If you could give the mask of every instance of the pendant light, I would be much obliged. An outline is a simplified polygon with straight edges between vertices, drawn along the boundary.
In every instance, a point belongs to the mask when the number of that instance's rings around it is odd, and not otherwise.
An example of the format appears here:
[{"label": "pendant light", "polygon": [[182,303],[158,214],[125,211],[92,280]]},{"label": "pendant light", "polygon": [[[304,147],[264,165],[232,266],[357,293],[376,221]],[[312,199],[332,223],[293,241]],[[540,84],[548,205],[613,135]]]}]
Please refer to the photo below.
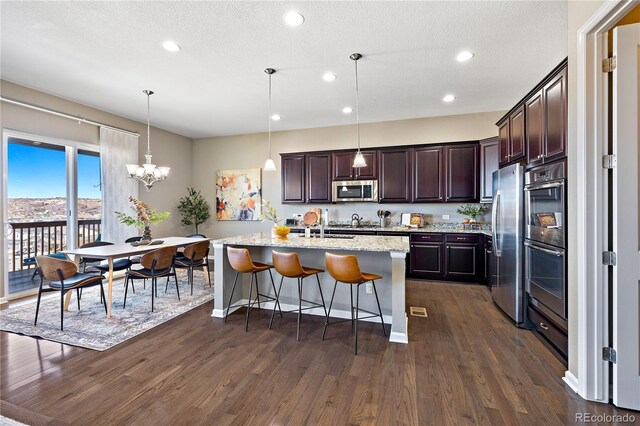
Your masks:
[{"label": "pendant light", "polygon": [[268,88],[269,109],[268,114],[268,136],[269,154],[264,166],[264,171],[276,171],[276,167],[271,154],[271,122],[272,118],[271,109],[272,102],[271,101],[271,79],[272,75],[277,71],[272,68],[268,68],[263,71],[268,74],[269,83]]},{"label": "pendant light", "polygon": [[170,167],[158,167],[154,164],[152,164],[152,157],[150,147],[150,96],[155,93],[150,90],[146,90],[142,91],[147,95],[147,152],[145,156],[146,162],[141,167],[137,164],[125,164],[130,177],[142,181],[148,192],[155,182],[164,180],[167,178],[170,171]]},{"label": "pendant light", "polygon": [[359,96],[358,73],[358,60],[362,58],[362,54],[358,53],[354,53],[349,57],[354,61],[355,67],[355,82],[356,104],[356,117],[357,139],[358,150],[355,156],[352,168],[361,168],[367,166],[365,159],[360,150],[360,138],[359,115]]}]

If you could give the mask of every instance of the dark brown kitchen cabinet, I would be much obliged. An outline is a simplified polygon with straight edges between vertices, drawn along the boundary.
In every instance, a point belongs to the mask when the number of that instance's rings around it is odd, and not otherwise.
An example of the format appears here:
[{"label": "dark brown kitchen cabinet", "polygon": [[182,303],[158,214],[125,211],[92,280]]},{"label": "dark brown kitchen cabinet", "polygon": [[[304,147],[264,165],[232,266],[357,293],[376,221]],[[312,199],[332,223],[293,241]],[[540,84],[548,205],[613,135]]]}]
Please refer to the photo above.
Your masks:
[{"label": "dark brown kitchen cabinet", "polygon": [[445,201],[450,202],[477,202],[479,198],[479,144],[468,144],[445,146],[446,168],[446,186]]},{"label": "dark brown kitchen cabinet", "polygon": [[567,128],[567,69],[565,66],[561,71],[546,84],[543,89],[545,130],[544,145],[544,160],[545,162],[561,158],[566,156]]},{"label": "dark brown kitchen cabinet", "polygon": [[510,123],[508,117],[504,121],[498,124],[499,130],[499,165],[501,166],[509,164],[510,154]]},{"label": "dark brown kitchen cabinet", "polygon": [[309,203],[331,203],[331,166],[332,162],[331,154],[327,153],[321,154],[306,154],[306,197],[305,201]]},{"label": "dark brown kitchen cabinet", "polygon": [[383,203],[388,202],[403,203],[411,201],[410,161],[409,149],[403,148],[401,149],[395,149],[381,150],[378,152],[379,158],[379,202]]},{"label": "dark brown kitchen cabinet", "polygon": [[440,202],[444,201],[445,191],[445,177],[444,168],[445,164],[444,157],[445,149],[441,146],[425,147],[412,150],[413,167],[413,202]]},{"label": "dark brown kitchen cabinet", "polygon": [[437,279],[444,277],[443,264],[443,243],[412,243],[410,249],[410,275],[425,278]]},{"label": "dark brown kitchen cabinet", "polygon": [[303,203],[306,201],[305,192],[305,155],[296,154],[292,155],[282,155],[281,160],[282,197],[282,203]]},{"label": "dark brown kitchen cabinet", "polygon": [[480,203],[488,203],[492,202],[493,190],[493,172],[499,169],[499,152],[498,145],[499,141],[498,137],[492,137],[480,141],[479,147],[480,151]]},{"label": "dark brown kitchen cabinet", "polygon": [[510,162],[514,162],[522,159],[526,157],[525,136],[525,112],[524,105],[521,105],[510,117],[510,130],[511,134],[510,141]]},{"label": "dark brown kitchen cabinet", "polygon": [[377,151],[361,151],[367,165],[366,167],[358,168],[353,168],[353,162],[357,151],[352,151],[338,152],[333,154],[333,180],[341,181],[348,180],[373,180],[377,178]]},{"label": "dark brown kitchen cabinet", "polygon": [[525,102],[526,129],[527,151],[527,163],[529,166],[540,164],[544,161],[544,133],[543,100],[543,91],[541,89]]},{"label": "dark brown kitchen cabinet", "polygon": [[446,270],[445,273],[450,278],[456,278],[475,279],[478,273],[477,268],[478,248],[478,244],[467,244],[447,243],[445,247]]}]

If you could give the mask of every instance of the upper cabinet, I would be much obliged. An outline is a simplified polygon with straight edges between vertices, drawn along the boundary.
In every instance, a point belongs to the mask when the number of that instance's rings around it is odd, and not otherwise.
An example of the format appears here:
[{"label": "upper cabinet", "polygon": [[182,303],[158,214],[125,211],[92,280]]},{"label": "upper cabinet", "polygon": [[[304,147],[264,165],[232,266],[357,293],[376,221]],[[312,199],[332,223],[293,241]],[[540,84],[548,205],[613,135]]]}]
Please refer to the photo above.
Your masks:
[{"label": "upper cabinet", "polygon": [[281,160],[282,199],[282,203],[303,203],[306,201],[305,192],[305,154],[288,154],[286,155],[282,155]]},{"label": "upper cabinet", "polygon": [[499,138],[496,137],[485,139],[480,141],[479,150],[480,148],[480,203],[487,203],[492,202],[493,188],[493,172],[499,169]]},{"label": "upper cabinet", "polygon": [[332,155],[327,153],[312,154],[305,154],[306,162],[305,166],[306,170],[306,194],[305,201],[309,203],[331,203],[331,173]]},{"label": "upper cabinet", "polygon": [[479,145],[476,143],[445,146],[446,166],[446,190],[445,201],[450,202],[477,202],[479,198]]},{"label": "upper cabinet", "polygon": [[499,130],[499,165],[503,166],[526,158],[527,167],[531,167],[566,157],[567,135],[567,59],[560,64],[515,107],[497,123]]},{"label": "upper cabinet", "polygon": [[445,193],[445,171],[444,173],[445,161],[444,156],[445,148],[441,146],[429,146],[427,147],[412,149],[413,179],[413,201],[418,202],[440,202],[444,201]]},{"label": "upper cabinet", "polygon": [[379,202],[383,203],[388,202],[403,203],[411,201],[410,160],[409,149],[402,148],[400,149],[388,149],[379,151],[379,177],[378,181],[379,195]]},{"label": "upper cabinet", "polygon": [[352,180],[373,180],[377,178],[377,151],[373,151],[361,151],[365,159],[367,166],[360,168],[353,168],[352,165],[357,151],[350,151],[338,152],[333,154],[333,180],[341,181]]}]

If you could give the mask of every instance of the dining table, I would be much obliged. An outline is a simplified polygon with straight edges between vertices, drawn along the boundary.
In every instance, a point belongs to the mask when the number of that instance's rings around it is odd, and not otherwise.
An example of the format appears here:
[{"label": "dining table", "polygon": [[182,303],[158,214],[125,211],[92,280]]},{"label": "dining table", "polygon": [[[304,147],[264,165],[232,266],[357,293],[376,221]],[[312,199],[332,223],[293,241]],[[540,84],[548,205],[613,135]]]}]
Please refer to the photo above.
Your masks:
[{"label": "dining table", "polygon": [[[209,238],[179,237],[163,237],[165,238],[153,240],[152,244],[144,245],[134,245],[130,243],[114,244],[83,248],[69,249],[61,251],[78,266],[83,257],[90,258],[103,259],[107,261],[109,268],[107,294],[107,318],[111,318],[113,279],[113,268],[114,260],[128,257],[141,255],[154,250],[167,247],[182,247],[205,240],[210,240]],[[73,292],[68,291],[65,298],[64,310],[68,310],[68,308]]]}]

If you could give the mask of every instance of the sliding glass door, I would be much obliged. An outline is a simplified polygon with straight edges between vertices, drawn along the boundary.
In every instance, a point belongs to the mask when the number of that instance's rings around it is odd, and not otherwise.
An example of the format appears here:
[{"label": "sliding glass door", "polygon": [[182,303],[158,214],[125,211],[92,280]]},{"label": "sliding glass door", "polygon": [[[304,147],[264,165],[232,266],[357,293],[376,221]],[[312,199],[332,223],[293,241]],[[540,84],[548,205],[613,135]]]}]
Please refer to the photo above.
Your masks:
[{"label": "sliding glass door", "polygon": [[8,300],[35,292],[41,282],[36,267],[35,257],[41,255],[54,255],[60,251],[99,239],[101,216],[101,196],[100,165],[98,147],[72,142],[4,131],[3,149],[6,172],[3,177],[3,220],[5,224],[4,275],[4,295]]}]

